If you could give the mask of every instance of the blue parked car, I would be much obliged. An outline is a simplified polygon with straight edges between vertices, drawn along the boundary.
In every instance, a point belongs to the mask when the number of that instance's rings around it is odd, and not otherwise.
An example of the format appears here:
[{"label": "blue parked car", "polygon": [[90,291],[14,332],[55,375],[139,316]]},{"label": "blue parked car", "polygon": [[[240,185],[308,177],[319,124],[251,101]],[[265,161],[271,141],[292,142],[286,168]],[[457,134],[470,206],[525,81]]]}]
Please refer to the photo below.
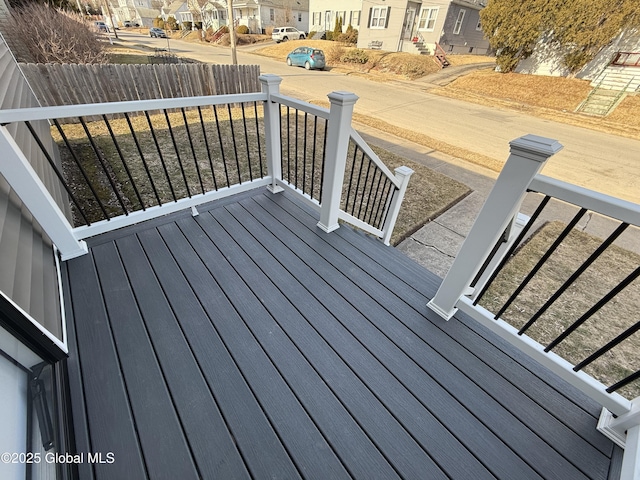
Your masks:
[{"label": "blue parked car", "polygon": [[294,65],[297,66],[304,66],[307,70],[314,69],[324,69],[325,65],[325,57],[322,50],[310,47],[298,47],[287,55],[286,63],[290,66]]}]

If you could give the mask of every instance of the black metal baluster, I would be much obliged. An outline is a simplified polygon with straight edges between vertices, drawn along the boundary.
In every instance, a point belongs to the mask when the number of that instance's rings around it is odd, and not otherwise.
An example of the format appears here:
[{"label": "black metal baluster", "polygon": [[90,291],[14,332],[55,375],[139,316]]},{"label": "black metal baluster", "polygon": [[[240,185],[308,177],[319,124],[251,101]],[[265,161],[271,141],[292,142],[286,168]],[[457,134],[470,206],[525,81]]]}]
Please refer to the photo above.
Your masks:
[{"label": "black metal baluster", "polygon": [[162,202],[159,195],[154,182],[149,168],[143,153],[138,139],[136,135],[132,124],[129,116],[125,111],[124,115],[131,133],[133,139],[143,164],[145,170],[149,180],[158,204],[158,206],[162,206]]},{"label": "black metal baluster", "polygon": [[324,175],[326,160],[326,149],[327,133],[329,120],[325,119],[325,125],[323,143],[322,162],[321,173],[320,194],[320,198],[319,202],[322,203],[323,188],[324,182]]},{"label": "black metal baluster", "polygon": [[634,373],[630,375],[622,380],[607,388],[606,390],[608,393],[612,393],[616,391],[630,383],[640,378],[640,370],[639,370]]},{"label": "black metal baluster", "polygon": [[390,208],[389,208],[392,202],[395,195],[399,190],[393,182],[389,181],[390,186],[385,203],[386,206],[383,218],[382,217],[381,222],[378,227],[379,229],[383,228],[388,216]]},{"label": "black metal baluster", "polygon": [[234,156],[235,156],[238,178],[239,184],[242,184],[241,171],[239,162],[238,151],[236,142],[235,131],[233,124],[231,106],[231,104],[227,104],[227,108],[229,117],[229,122],[233,144]]},{"label": "black metal baluster", "polygon": [[120,158],[124,168],[133,188],[137,198],[143,211],[146,210],[146,207],[139,192],[136,184],[133,178],[129,168],[113,131],[109,121],[104,113],[102,116]]},{"label": "black metal baluster", "polygon": [[283,181],[284,179],[284,163],[285,159],[284,150],[284,142],[281,140],[284,138],[284,134],[283,130],[284,126],[284,122],[282,120],[282,109],[283,105],[279,103],[280,129],[280,140],[281,138],[280,145],[281,150],[280,161],[280,168],[282,173]]},{"label": "black metal baluster", "polygon": [[226,182],[228,187],[230,186],[230,182],[226,158],[224,151],[223,142],[220,127],[217,111],[217,105],[212,106],[215,118],[219,142],[220,146],[224,169]]},{"label": "black metal baluster", "polygon": [[[509,306],[517,296],[526,286],[557,248],[575,226],[587,210],[582,207],[578,213],[561,233],[551,246],[545,253],[523,281],[516,289],[516,290],[507,301],[496,315],[495,318],[499,318]],[[530,320],[529,322],[519,330],[518,334],[521,335],[533,324]]]},{"label": "black metal baluster", "polygon": [[245,114],[244,103],[242,103],[241,106],[243,121],[245,139],[247,152],[247,158],[249,173],[250,181],[253,181],[253,175],[251,161],[251,156],[250,152],[249,139],[247,127],[246,115]]},{"label": "black metal baluster", "polygon": [[[492,273],[473,303],[474,306],[477,305],[492,283],[506,264],[514,252],[546,206],[552,197],[548,196],[545,196],[538,206],[529,220],[499,264]],[[480,270],[471,284],[475,285],[480,277],[484,272],[490,261],[489,257],[484,263]],[[497,241],[498,246],[503,240],[501,236]],[[494,250],[497,250],[494,245]]]},{"label": "black metal baluster", "polygon": [[181,107],[181,110],[189,143],[192,153],[196,170],[197,176],[201,187],[201,191],[204,195],[205,190],[198,162],[196,151],[194,147],[193,141],[189,127],[187,118],[186,113],[184,107]]},{"label": "black metal baluster", "polygon": [[[381,169],[377,169],[376,173],[380,173],[379,174],[377,185],[375,191],[374,197],[375,203],[380,204],[379,190],[381,185],[384,174]],[[367,221],[370,225],[374,225],[372,223],[372,218],[374,211],[376,208],[375,204],[372,204],[370,212],[369,217]],[[374,182],[375,180],[375,175],[374,177]]]},{"label": "black metal baluster", "polygon": [[[100,198],[92,184],[85,170],[81,164],[57,119],[52,119],[61,136],[74,161],[81,173],[104,215],[108,219],[112,218],[105,208]],[[71,198],[83,219],[87,225],[91,224],[73,196],[70,195]],[[68,194],[69,188],[64,181],[63,185]],[[56,175],[60,178],[61,173],[56,171]],[[41,145],[41,141],[37,140],[38,144]]]},{"label": "black metal baluster", "polygon": [[311,178],[311,198],[314,198],[315,170],[316,149],[317,129],[317,121],[318,117],[314,116],[313,138],[312,151],[312,165],[311,169],[312,173]]},{"label": "black metal baluster", "polygon": [[254,102],[255,126],[257,142],[258,154],[259,158],[260,174],[260,178],[264,177],[263,157],[262,156],[260,137],[260,133],[258,115],[258,111],[257,102]]},{"label": "black metal baluster", "polygon": [[347,189],[347,193],[345,197],[345,205],[344,209],[347,213],[349,205],[351,193],[351,189],[353,182],[353,178],[355,170],[356,159],[357,157],[358,147],[359,146],[355,145],[352,161],[351,170]]},{"label": "black metal baluster", "polygon": [[[29,121],[25,121],[25,123],[48,162],[58,179],[78,210],[86,224],[90,226],[90,222],[86,216],[80,205],[57,166],[37,134]],[[90,184],[91,191],[95,193]],[[106,212],[103,207],[103,211],[106,215]],[[96,199],[98,198],[96,194]],[[101,206],[103,205],[99,202]]]},{"label": "black metal baluster", "polygon": [[181,158],[178,147],[173,130],[168,114],[167,110],[163,109],[164,114],[167,124],[174,149],[176,154],[177,161],[184,181],[188,197],[191,197],[191,194],[188,181]]},{"label": "black metal baluster", "polygon": [[[362,174],[362,170],[364,165],[365,153],[363,150],[362,153],[360,160],[360,165],[359,170],[357,176],[356,187],[355,189],[353,202],[351,210],[351,215],[355,215],[355,208],[357,200],[358,193],[359,191],[361,178]],[[345,210],[346,212],[346,207]]]},{"label": "black metal baluster", "polygon": [[144,113],[148,123],[152,137],[158,153],[162,167],[166,177],[174,202],[178,200],[177,199],[170,177],[164,158],[162,154],[161,148],[157,139],[148,111],[145,111]]},{"label": "black metal baluster", "polygon": [[198,110],[201,127],[208,159],[211,171],[214,186],[214,190],[218,190],[214,167],[213,162],[211,155],[210,148],[208,140],[204,121],[202,113],[202,110],[200,106],[197,107]]},{"label": "black metal baluster", "polygon": [[307,144],[308,114],[306,111],[304,114],[304,125],[303,148],[303,186],[302,191],[306,193],[307,162],[306,163],[307,157]]},{"label": "black metal baluster", "polygon": [[298,157],[299,153],[298,152],[299,134],[298,130],[299,122],[299,110],[294,108],[295,112],[295,129],[294,158],[295,184],[296,188],[299,188],[298,172],[299,168],[298,161]]},{"label": "black metal baluster", "polygon": [[[361,216],[362,210],[364,203],[366,192],[369,182],[369,178],[372,162],[371,158],[367,156],[368,162],[367,170],[364,178],[362,194],[360,201],[360,206],[359,206],[357,218],[362,219]],[[369,190],[369,199],[371,194],[371,190]]]},{"label": "black metal baluster", "polygon": [[640,330],[640,320],[620,334],[605,345],[589,356],[581,362],[576,365],[573,369],[574,371],[578,371],[584,368],[597,359],[618,345],[638,331]]},{"label": "black metal baluster", "polygon": [[[374,217],[376,224],[371,224],[377,228],[381,229],[380,224],[383,216],[386,209],[387,201],[389,197],[389,186],[395,187],[394,186],[390,179],[385,176],[383,184],[383,188],[376,212]],[[386,198],[383,203],[382,197]]]},{"label": "black metal baluster", "polygon": [[621,282],[603,297],[553,341],[544,349],[546,353],[555,347],[591,317],[595,313],[605,305],[632,282],[640,276],[640,265]]},{"label": "black metal baluster", "polygon": [[90,133],[88,128],[83,118],[82,117],[78,117],[82,126],[95,154],[98,159],[107,178],[121,206],[123,212],[126,216],[129,213],[119,192],[116,185],[108,171],[108,169],[93,138]]},{"label": "black metal baluster", "polygon": [[288,183],[291,184],[291,173],[290,150],[290,107],[288,106],[286,107],[287,115],[287,175]]},{"label": "black metal baluster", "polygon": [[625,223],[621,223],[616,229],[589,257],[564,283],[532,317],[529,321],[532,323],[536,321],[569,287],[612,243],[625,231],[629,224]]}]

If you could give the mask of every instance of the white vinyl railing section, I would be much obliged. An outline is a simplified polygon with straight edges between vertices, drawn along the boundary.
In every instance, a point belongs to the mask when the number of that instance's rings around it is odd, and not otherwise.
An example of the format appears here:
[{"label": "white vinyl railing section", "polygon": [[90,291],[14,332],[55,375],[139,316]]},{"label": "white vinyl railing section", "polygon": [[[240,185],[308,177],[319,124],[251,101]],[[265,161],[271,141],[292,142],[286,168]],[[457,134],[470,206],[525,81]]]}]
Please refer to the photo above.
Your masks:
[{"label": "white vinyl railing section", "polygon": [[[319,227],[327,232],[339,228],[339,220],[349,222],[389,242],[411,171],[404,166],[393,175],[351,127],[352,110],[358,97],[350,93],[334,92],[328,95],[332,105],[329,111],[279,94],[280,77],[264,74],[260,79],[263,91],[258,93],[37,108],[0,111],[0,148],[4,153],[0,171],[66,260],[87,252],[86,238],[188,208],[197,214],[197,206],[213,200],[263,186],[276,193],[288,187],[320,212]],[[39,144],[74,208],[73,218],[61,210],[31,165],[26,153],[20,150],[11,133],[10,124],[19,124],[22,134],[33,135],[34,149]],[[350,215],[343,210],[351,184],[345,184],[345,169],[355,163],[346,156],[352,149],[353,137],[372,165],[358,182],[360,215]],[[86,191],[84,198],[79,196],[77,187],[69,183],[57,157],[45,152],[52,139],[39,139],[31,124],[43,120],[48,121],[60,147],[73,162],[76,176]],[[295,126],[290,123],[290,108],[296,111]]]},{"label": "white vinyl railing section", "polygon": [[[637,230],[640,225],[640,205],[635,204],[542,176],[538,174],[547,159],[563,148],[557,141],[530,135],[511,141],[511,153],[483,207],[436,294],[428,304],[429,308],[448,321],[459,310],[469,315],[525,352],[600,403],[603,407],[598,429],[625,449],[621,478],[625,480],[640,480],[640,396],[630,401],[615,391],[640,378],[640,371],[635,372],[613,385],[607,387],[581,369],[640,330],[640,322],[631,318],[633,324],[578,364],[574,365],[551,350],[566,338],[594,313],[640,276],[640,265],[634,270],[546,347],[524,334],[562,293],[628,228]],[[619,222],[614,232],[604,241],[530,320],[519,330],[503,319],[501,315],[559,246],[588,210]],[[522,243],[528,230],[551,198],[580,207],[579,211],[524,279],[498,313],[490,312],[478,303],[492,281]],[[545,196],[535,213],[530,218],[519,213],[522,202],[528,191],[537,192]]]}]

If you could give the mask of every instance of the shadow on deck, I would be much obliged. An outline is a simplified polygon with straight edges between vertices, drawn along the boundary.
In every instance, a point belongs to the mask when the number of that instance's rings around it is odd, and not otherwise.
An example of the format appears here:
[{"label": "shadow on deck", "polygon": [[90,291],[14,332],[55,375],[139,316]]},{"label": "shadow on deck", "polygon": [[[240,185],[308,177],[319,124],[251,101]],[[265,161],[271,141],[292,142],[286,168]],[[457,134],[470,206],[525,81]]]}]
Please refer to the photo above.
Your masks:
[{"label": "shadow on deck", "polygon": [[595,429],[599,406],[462,314],[448,322],[427,318],[426,305],[441,280],[393,249],[345,226],[328,235],[316,228],[317,218],[287,194],[272,195],[261,189],[210,204],[194,218],[186,211],[98,237],[91,242],[90,254],[66,262],[64,282],[71,354],[68,362],[77,451],[113,453],[113,464],[80,464],[80,478],[140,479],[241,478],[408,478],[603,479],[615,477],[621,451]]}]

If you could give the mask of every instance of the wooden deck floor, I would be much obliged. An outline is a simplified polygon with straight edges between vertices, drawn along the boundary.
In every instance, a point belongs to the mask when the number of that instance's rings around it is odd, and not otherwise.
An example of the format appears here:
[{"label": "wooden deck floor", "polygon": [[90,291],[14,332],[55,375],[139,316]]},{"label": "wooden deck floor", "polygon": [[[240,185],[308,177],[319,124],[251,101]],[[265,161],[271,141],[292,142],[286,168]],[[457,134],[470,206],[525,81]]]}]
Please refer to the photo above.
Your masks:
[{"label": "wooden deck floor", "polygon": [[261,189],[215,203],[195,218],[186,212],[101,236],[92,242],[89,255],[66,262],[64,282],[71,352],[68,364],[78,451],[113,453],[114,463],[80,465],[80,478],[120,479],[345,478],[373,479],[490,478],[517,479],[613,479],[621,451],[595,430],[599,407],[465,316],[447,322],[427,317],[426,304],[440,280],[393,249],[346,227],[327,235],[315,227],[317,219],[287,194],[272,195]]}]

